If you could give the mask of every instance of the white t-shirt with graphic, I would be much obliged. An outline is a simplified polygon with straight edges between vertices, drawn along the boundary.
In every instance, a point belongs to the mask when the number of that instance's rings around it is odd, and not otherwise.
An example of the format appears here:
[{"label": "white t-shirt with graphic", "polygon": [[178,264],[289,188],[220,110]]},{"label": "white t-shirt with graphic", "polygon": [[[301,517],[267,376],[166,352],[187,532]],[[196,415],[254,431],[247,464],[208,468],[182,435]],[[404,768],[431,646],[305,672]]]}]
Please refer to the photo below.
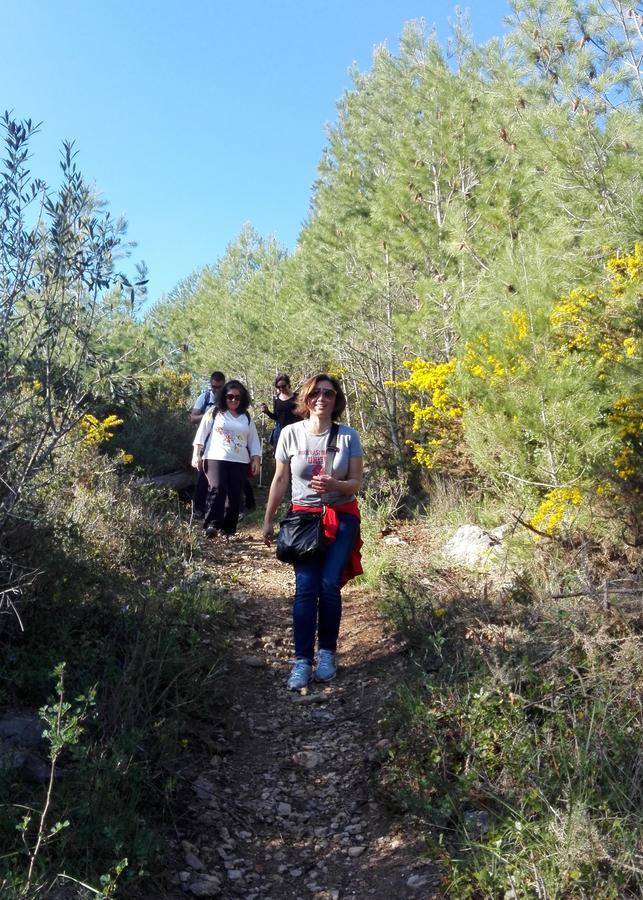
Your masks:
[{"label": "white t-shirt with graphic", "polygon": [[[319,435],[310,433],[308,419],[284,427],[281,432],[275,453],[277,461],[289,464],[292,476],[292,500],[295,504],[318,506],[322,500],[321,495],[310,489],[310,481],[314,475],[324,471],[326,459],[326,450],[330,429]],[[337,438],[337,452],[334,457],[331,476],[344,481],[348,477],[350,458],[364,456],[358,433],[351,427],[340,425]],[[356,499],[354,495],[347,496],[338,492],[330,492],[324,496],[324,502],[330,505],[340,505]]]},{"label": "white t-shirt with graphic", "polygon": [[193,442],[194,445],[204,445],[204,458],[208,459],[246,463],[250,462],[251,456],[261,456],[261,444],[253,421],[244,413],[236,417],[228,411],[218,412],[214,417],[212,408],[205,414],[200,423]]}]

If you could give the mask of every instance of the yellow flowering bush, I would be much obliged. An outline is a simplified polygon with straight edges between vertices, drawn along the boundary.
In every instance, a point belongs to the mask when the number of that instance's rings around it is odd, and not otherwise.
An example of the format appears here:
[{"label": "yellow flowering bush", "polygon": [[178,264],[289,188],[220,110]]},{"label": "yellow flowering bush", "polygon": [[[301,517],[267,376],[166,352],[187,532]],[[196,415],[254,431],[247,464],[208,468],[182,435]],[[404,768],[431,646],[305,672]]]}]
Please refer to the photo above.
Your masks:
[{"label": "yellow flowering bush", "polygon": [[439,363],[418,359],[405,363],[410,377],[397,386],[408,394],[414,434],[411,442],[415,460],[428,469],[454,472],[456,458],[485,473],[500,490],[507,484],[529,503],[530,483],[556,482],[574,487],[552,487],[539,503],[530,522],[534,528],[552,536],[566,524],[595,521],[597,510],[608,510],[608,516],[634,522],[643,475],[643,397],[640,392],[637,364],[641,349],[641,278],[643,271],[643,244],[637,244],[630,253],[606,255],[604,270],[592,282],[574,287],[551,304],[531,291],[528,307],[488,308],[461,322],[462,349],[456,359]]},{"label": "yellow flowering bush", "polygon": [[451,384],[457,364],[456,358],[444,363],[427,361],[417,358],[413,361],[404,361],[403,365],[409,370],[409,378],[394,385],[412,397],[409,407],[413,417],[413,432],[423,433],[424,439],[421,443],[413,440],[406,441],[413,449],[415,461],[428,469],[461,470],[464,462],[461,450],[462,440],[462,405],[455,396]]},{"label": "yellow flowering bush", "polygon": [[466,370],[475,377],[491,384],[503,380],[509,372],[498,357],[487,350],[488,340],[485,336],[479,336],[478,338],[466,343],[463,364]]},{"label": "yellow flowering bush", "polygon": [[617,454],[613,460],[614,469],[619,479],[628,480],[643,476],[643,395],[622,397],[615,402],[608,416],[608,421],[615,429],[620,444]]},{"label": "yellow flowering bush", "polygon": [[584,287],[576,288],[559,299],[553,307],[550,316],[550,324],[554,333],[562,338],[561,347],[567,350],[589,352],[595,357],[600,369],[605,362],[620,362],[640,356],[640,339],[635,335],[637,310],[641,300],[641,285],[643,281],[643,243],[636,243],[631,254],[611,257],[605,262],[607,281],[599,290],[590,290]]},{"label": "yellow flowering bush", "polygon": [[619,436],[622,440],[639,438],[643,432],[643,394],[636,396],[630,396],[621,398],[614,403],[612,410],[608,417],[608,421],[617,427]]},{"label": "yellow flowering bush", "polygon": [[564,346],[569,350],[585,350],[589,348],[596,337],[596,330],[588,314],[596,300],[596,294],[580,288],[573,290],[558,300],[554,306],[550,315],[550,323],[554,332],[558,330],[564,334]]},{"label": "yellow flowering bush", "polygon": [[90,446],[97,446],[112,439],[114,435],[114,431],[119,425],[123,424],[123,420],[112,414],[101,420],[90,414],[86,414],[79,423],[84,434],[83,438],[83,442]]},{"label": "yellow flowering bush", "polygon": [[145,405],[153,405],[158,404],[161,408],[168,409],[185,406],[185,399],[192,387],[193,379],[191,374],[178,372],[168,367],[163,367],[153,377],[146,379],[143,385],[143,394]]},{"label": "yellow flowering bush", "polygon": [[611,277],[613,292],[619,295],[623,293],[629,285],[643,280],[643,242],[636,242],[633,249],[632,253],[621,257],[613,257],[607,260],[606,268]]},{"label": "yellow flowering bush", "polygon": [[156,371],[148,373],[140,379],[137,391],[123,410],[124,423],[110,446],[110,455],[125,466],[134,460],[140,469],[153,474],[161,474],[189,466],[193,433],[189,422],[188,411],[192,406],[193,394],[197,391],[192,374],[163,366]]},{"label": "yellow flowering bush", "polygon": [[508,337],[508,347],[522,343],[526,339],[528,331],[528,318],[525,310],[513,309],[505,313],[505,318],[510,324],[513,330],[513,334]]},{"label": "yellow flowering bush", "polygon": [[532,527],[549,535],[553,535],[565,518],[569,518],[569,512],[582,503],[582,493],[576,488],[562,487],[550,490],[530,521]]},{"label": "yellow flowering bush", "polygon": [[633,357],[639,355],[639,344],[634,337],[628,335],[623,341],[623,346],[625,353],[625,357]]},{"label": "yellow flowering bush", "polygon": [[495,352],[491,351],[489,336],[481,333],[466,343],[462,363],[465,370],[474,377],[491,385],[523,374],[528,371],[528,364],[524,352],[524,345],[528,337],[529,323],[527,313],[520,309],[510,309],[503,312],[504,324],[498,336],[499,345]]}]

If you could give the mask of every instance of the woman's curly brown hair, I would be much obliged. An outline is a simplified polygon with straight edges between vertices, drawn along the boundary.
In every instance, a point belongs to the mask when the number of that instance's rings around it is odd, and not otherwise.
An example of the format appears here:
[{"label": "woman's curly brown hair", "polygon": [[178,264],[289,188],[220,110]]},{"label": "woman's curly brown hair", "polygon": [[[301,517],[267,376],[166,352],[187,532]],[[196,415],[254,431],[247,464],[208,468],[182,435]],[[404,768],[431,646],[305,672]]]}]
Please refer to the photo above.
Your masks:
[{"label": "woman's curly brown hair", "polygon": [[324,381],[330,382],[336,392],[335,403],[332,415],[332,420],[335,421],[341,417],[346,408],[346,398],[344,393],[338,380],[331,376],[325,373],[318,373],[305,381],[297,393],[297,404],[295,408],[295,413],[303,418],[309,418],[310,414],[308,403],[311,394],[314,390],[319,382]]}]

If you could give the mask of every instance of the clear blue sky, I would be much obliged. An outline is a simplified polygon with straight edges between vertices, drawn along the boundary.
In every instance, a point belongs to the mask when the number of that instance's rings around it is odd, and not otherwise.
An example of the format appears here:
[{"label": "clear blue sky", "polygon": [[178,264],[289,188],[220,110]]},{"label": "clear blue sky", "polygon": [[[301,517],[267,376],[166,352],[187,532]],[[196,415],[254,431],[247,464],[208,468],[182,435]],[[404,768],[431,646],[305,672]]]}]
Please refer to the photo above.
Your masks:
[{"label": "clear blue sky", "polygon": [[[129,222],[128,238],[138,243],[132,258],[145,260],[150,270],[149,299],[155,300],[200,266],[215,263],[247,221],[266,237],[271,234],[292,250],[307,211],[328,124],[335,119],[336,102],[350,85],[348,71],[354,60],[362,71],[369,70],[374,47],[384,42],[395,51],[405,21],[422,18],[446,41],[455,5],[446,0],[217,0],[108,0],[0,0],[4,36],[0,67],[0,109],[44,123],[33,143],[32,171],[55,185],[61,140],[75,140],[82,172],[96,187],[114,215],[124,215]],[[509,12],[509,0],[476,0],[469,9],[474,38],[480,43],[504,32],[503,19]]]}]

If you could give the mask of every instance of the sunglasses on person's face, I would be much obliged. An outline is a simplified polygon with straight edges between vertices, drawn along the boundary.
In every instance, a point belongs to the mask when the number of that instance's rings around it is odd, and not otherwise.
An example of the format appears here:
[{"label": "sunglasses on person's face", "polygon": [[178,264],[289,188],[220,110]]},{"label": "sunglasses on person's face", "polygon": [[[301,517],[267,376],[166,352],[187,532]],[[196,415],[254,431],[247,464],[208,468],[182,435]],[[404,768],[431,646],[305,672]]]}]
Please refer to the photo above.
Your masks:
[{"label": "sunglasses on person's face", "polygon": [[241,398],[241,396],[237,394],[226,393],[226,399],[231,402],[240,402]]},{"label": "sunglasses on person's face", "polygon": [[326,399],[330,399],[336,396],[336,391],[333,389],[328,389],[316,388],[309,393],[309,398],[314,400],[321,396]]},{"label": "sunglasses on person's face", "polygon": [[288,386],[284,383],[280,383],[275,386],[279,389],[284,389]]}]

